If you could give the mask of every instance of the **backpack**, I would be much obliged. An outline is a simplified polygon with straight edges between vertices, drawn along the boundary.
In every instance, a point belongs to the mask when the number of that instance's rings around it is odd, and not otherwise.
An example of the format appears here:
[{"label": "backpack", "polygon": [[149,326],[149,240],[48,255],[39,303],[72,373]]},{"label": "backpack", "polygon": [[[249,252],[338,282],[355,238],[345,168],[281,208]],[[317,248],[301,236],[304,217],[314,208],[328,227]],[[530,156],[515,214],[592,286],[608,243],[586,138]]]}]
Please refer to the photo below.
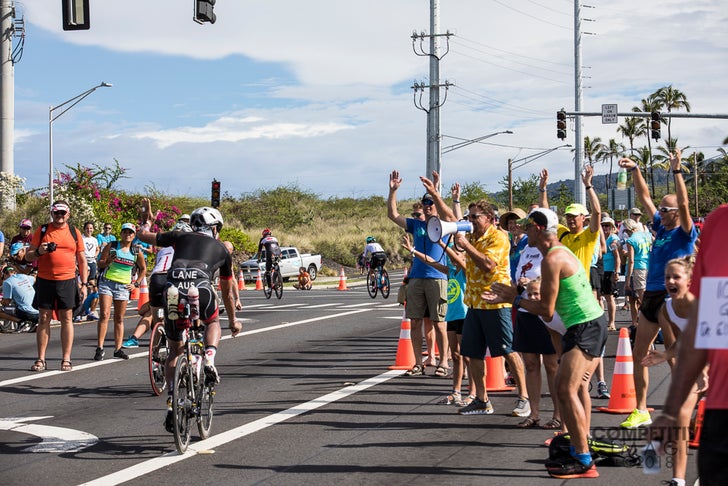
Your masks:
[{"label": "backpack", "polygon": [[[595,439],[589,436],[588,441],[589,449],[593,461],[600,466],[615,467],[633,467],[641,463],[639,455],[627,445],[623,442],[606,438],[600,439]],[[569,434],[562,434],[554,437],[549,445],[549,460],[554,461],[571,457],[570,449],[571,443]]]}]

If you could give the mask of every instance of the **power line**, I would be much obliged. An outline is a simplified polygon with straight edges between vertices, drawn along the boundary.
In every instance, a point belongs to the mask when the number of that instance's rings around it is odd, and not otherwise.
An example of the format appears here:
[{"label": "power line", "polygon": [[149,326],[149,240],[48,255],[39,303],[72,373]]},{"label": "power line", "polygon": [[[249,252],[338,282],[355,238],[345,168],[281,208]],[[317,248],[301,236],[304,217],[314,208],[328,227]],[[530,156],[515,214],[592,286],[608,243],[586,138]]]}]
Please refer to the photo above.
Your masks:
[{"label": "power line", "polygon": [[561,29],[571,31],[573,27],[564,26],[551,22],[545,20],[536,16],[527,13],[514,8],[509,5],[502,2],[498,0],[492,0],[493,2],[498,4],[506,8],[514,11],[527,17],[531,18],[540,22],[548,24]]},{"label": "power line", "polygon": [[453,43],[457,44],[457,41],[464,40],[464,41],[479,45],[487,49],[494,50],[506,54],[510,56],[515,56],[540,62],[550,64],[567,67],[571,68],[571,64],[558,62],[536,58],[530,56],[526,56],[515,52],[509,51],[495,47],[467,38],[463,37],[459,34],[454,39]]},{"label": "power line", "polygon": [[[559,71],[543,67],[541,67],[512,59],[507,59],[500,55],[495,55],[476,48],[461,44],[462,47],[468,49],[475,51],[488,56],[492,56],[505,61],[537,69],[561,75],[568,76],[571,74],[564,71]],[[453,50],[454,53],[459,51]],[[534,60],[532,57],[528,59]],[[564,63],[560,65],[566,66]]]},{"label": "power line", "polygon": [[453,54],[462,56],[478,62],[490,65],[506,70],[522,74],[555,82],[561,84],[567,84],[567,82],[532,73],[525,71],[507,67],[479,58],[468,55],[458,51],[451,51]]}]

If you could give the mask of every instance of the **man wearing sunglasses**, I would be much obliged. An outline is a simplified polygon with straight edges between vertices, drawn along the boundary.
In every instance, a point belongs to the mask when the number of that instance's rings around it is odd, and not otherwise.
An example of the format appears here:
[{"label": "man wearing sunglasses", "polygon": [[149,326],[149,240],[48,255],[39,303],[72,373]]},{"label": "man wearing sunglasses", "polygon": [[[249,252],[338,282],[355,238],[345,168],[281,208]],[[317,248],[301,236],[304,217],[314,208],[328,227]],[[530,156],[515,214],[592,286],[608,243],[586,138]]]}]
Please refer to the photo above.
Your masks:
[{"label": "man wearing sunglasses", "polygon": [[[664,272],[666,264],[669,260],[689,255],[694,252],[697,232],[690,215],[687,191],[682,175],[681,162],[681,150],[676,148],[675,152],[670,154],[669,160],[675,181],[676,194],[668,194],[661,199],[659,208],[655,206],[650,196],[649,190],[636,162],[628,158],[619,159],[619,166],[631,172],[636,193],[645,211],[653,216],[652,228],[656,235],[649,258],[646,285],[642,302],[639,309],[639,317],[633,352],[634,374],[637,407],[621,425],[621,427],[631,429],[651,424],[651,418],[646,404],[649,381],[648,367],[644,367],[641,363],[659,332],[658,313],[667,294],[665,287]],[[672,339],[666,335],[664,344],[666,348],[672,345]]]},{"label": "man wearing sunglasses", "polygon": [[[54,309],[58,312],[58,317],[61,321],[62,371],[72,371],[71,354],[74,334],[72,314],[80,292],[80,303],[85,299],[88,281],[88,267],[86,263],[85,250],[81,232],[76,228],[69,225],[70,209],[66,201],[55,201],[51,208],[52,223],[40,226],[35,232],[25,259],[38,262],[38,272],[36,282],[36,303],[40,313],[40,318],[36,336],[38,352],[38,357],[30,370],[35,371],[46,371],[46,352],[50,336],[50,323]],[[77,278],[77,270],[80,275],[80,288]],[[76,232],[75,237],[70,231]]]}]

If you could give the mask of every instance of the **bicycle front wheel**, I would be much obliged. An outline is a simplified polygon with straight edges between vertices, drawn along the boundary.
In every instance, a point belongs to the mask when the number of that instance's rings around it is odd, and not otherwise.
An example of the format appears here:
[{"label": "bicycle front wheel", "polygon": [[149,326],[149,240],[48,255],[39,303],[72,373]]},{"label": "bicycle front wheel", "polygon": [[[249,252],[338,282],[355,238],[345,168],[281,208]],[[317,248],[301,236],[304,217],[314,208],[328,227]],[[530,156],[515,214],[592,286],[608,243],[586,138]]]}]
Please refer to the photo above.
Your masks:
[{"label": "bicycle front wheel", "polygon": [[150,338],[148,360],[150,381],[153,393],[157,396],[161,395],[166,387],[165,368],[165,364],[168,354],[168,346],[163,322],[158,322],[153,326]]},{"label": "bicycle front wheel", "polygon": [[193,396],[194,392],[192,388],[190,366],[188,360],[184,355],[178,358],[175,372],[173,396],[174,432],[175,445],[177,450],[181,455],[185,452],[189,444],[191,435],[190,424],[190,418],[192,411]]},{"label": "bicycle front wheel", "polygon": [[367,290],[371,298],[375,298],[378,292],[377,279],[375,272],[373,270],[369,270],[367,277]]},{"label": "bicycle front wheel", "polygon": [[390,281],[388,273],[386,270],[382,270],[381,281],[381,293],[383,298],[386,299],[390,296]]},{"label": "bicycle front wheel", "polygon": [[280,299],[282,298],[283,290],[283,282],[282,277],[279,271],[276,271],[273,275],[273,284],[275,292],[277,298]]},{"label": "bicycle front wheel", "polygon": [[212,387],[205,385],[204,378],[199,381],[197,397],[199,404],[199,412],[197,416],[197,427],[201,439],[205,439],[209,437],[213,418],[213,405],[214,391]]}]

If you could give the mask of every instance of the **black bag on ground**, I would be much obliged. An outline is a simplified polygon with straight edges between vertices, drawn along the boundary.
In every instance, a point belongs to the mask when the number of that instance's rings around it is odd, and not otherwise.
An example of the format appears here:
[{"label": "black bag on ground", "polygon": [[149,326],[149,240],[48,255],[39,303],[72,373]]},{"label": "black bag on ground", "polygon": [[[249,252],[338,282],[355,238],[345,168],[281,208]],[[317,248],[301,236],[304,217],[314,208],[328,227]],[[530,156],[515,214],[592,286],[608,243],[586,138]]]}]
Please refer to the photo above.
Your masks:
[{"label": "black bag on ground", "polygon": [[[632,467],[640,464],[640,458],[630,447],[623,442],[609,439],[595,439],[590,437],[588,440],[589,448],[593,461],[600,466],[615,467]],[[569,434],[562,434],[554,437],[549,445],[549,460],[552,461],[569,458],[571,454],[570,449],[571,443]]]}]

